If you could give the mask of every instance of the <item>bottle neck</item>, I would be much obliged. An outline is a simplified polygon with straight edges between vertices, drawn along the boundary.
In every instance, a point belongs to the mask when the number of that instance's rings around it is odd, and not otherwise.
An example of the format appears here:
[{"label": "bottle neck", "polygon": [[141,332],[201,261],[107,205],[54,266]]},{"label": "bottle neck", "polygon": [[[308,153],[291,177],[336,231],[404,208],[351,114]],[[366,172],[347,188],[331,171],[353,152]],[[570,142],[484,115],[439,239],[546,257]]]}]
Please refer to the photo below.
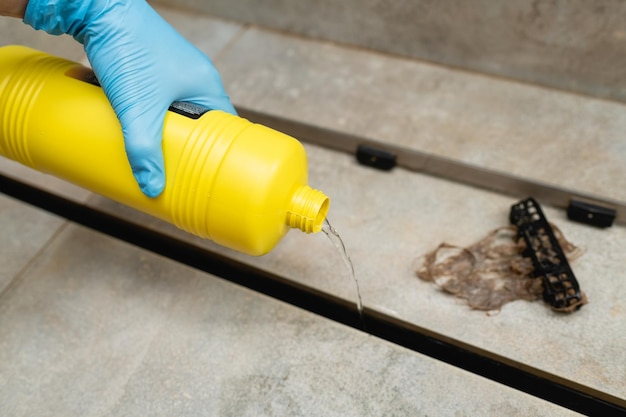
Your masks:
[{"label": "bottle neck", "polygon": [[286,221],[288,226],[299,229],[306,233],[315,233],[321,230],[329,208],[330,201],[328,197],[320,191],[314,189],[305,184],[299,188],[294,194],[287,212],[287,217]]}]

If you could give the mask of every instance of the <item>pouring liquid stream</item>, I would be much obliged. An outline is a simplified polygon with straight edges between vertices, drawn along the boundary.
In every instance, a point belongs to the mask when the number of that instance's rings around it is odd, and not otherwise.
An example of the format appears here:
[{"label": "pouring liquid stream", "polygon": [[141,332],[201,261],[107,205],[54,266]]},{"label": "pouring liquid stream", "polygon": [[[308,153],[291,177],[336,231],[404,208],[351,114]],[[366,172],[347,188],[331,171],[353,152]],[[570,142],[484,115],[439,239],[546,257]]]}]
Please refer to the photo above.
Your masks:
[{"label": "pouring liquid stream", "polygon": [[354,283],[357,297],[357,308],[363,329],[366,329],[363,311],[363,305],[361,296],[359,283],[356,277],[354,266],[351,259],[347,253],[345,245],[339,234],[326,218],[322,230],[325,235],[329,238],[340,254],[344,263],[347,267]]}]

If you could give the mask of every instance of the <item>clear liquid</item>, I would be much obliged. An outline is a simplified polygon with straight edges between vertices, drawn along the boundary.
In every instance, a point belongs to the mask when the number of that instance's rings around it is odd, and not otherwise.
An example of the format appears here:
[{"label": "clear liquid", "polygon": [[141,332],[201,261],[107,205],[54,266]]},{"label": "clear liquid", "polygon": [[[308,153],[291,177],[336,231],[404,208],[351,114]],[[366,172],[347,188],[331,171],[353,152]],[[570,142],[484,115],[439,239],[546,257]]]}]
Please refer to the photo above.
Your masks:
[{"label": "clear liquid", "polygon": [[357,308],[363,329],[365,329],[365,324],[363,312],[363,306],[359,283],[356,277],[354,266],[351,259],[347,253],[345,245],[339,234],[326,218],[322,230],[324,233],[331,241],[337,249],[348,269],[355,286],[357,301]]}]

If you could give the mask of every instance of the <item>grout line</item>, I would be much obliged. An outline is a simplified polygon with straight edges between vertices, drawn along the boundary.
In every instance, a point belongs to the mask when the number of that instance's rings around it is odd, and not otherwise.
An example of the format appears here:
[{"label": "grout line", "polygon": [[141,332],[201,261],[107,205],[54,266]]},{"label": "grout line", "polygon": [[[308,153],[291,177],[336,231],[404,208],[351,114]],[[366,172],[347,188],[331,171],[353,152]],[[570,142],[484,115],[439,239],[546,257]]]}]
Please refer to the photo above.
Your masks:
[{"label": "grout line", "polygon": [[251,25],[247,24],[243,24],[237,32],[231,38],[221,49],[215,56],[211,58],[216,65],[220,59],[232,49],[239,40],[243,37],[246,32],[250,29]]},{"label": "grout line", "polygon": [[[214,64],[220,59],[222,55],[228,52],[232,47],[243,35],[253,25],[249,23],[227,19],[219,16],[204,12],[199,12],[192,7],[183,5],[174,5],[169,2],[157,1],[150,1],[151,6],[161,17],[165,18],[161,13],[160,9],[166,10],[177,13],[188,15],[200,15],[205,18],[228,23],[239,27],[239,29],[231,38],[216,54],[210,57]],[[194,43],[191,39],[187,39],[187,42]]]},{"label": "grout line", "polygon": [[[70,222],[66,218],[62,223],[42,245],[28,261],[15,275],[4,288],[0,291],[0,303],[6,295],[24,279],[24,277],[28,271],[37,260],[47,249],[52,243],[68,226]],[[44,210],[46,208],[38,207]],[[2,177],[0,174],[0,180]]]}]

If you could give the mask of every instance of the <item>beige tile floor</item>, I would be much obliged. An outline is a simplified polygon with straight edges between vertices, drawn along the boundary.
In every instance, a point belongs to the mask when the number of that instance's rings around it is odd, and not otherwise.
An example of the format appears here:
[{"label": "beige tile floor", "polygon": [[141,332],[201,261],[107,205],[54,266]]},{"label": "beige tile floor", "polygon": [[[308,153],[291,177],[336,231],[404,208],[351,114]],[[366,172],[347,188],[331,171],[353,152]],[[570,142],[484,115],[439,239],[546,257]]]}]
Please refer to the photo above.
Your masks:
[{"label": "beige tile floor", "polygon": [[[623,144],[615,134],[624,113],[619,105],[563,94],[325,44],[317,44],[227,22],[164,10],[163,14],[189,38],[214,57],[235,104],[388,141],[476,163],[532,177],[553,179],[562,185],[570,185],[570,176],[561,175],[579,155],[597,153],[608,157],[608,169],[598,169],[599,184],[590,179],[590,167],[578,176],[580,188],[620,199],[624,157]],[[329,217],[343,237],[353,258],[366,306],[413,323],[532,368],[539,369],[606,395],[624,399],[626,312],[619,302],[626,291],[621,266],[624,262],[624,227],[600,230],[567,222],[561,212],[546,210],[571,240],[587,249],[585,255],[573,266],[592,303],[573,316],[557,316],[540,303],[517,302],[507,306],[496,317],[473,311],[414,278],[413,259],[443,241],[467,245],[505,222],[513,199],[401,170],[383,173],[358,166],[350,157],[308,145],[311,183],[331,195],[332,207]],[[110,276],[106,262],[129,248],[73,226],[56,236],[53,222],[32,249],[12,249],[25,258],[14,267],[16,282],[8,287],[13,272],[8,272],[0,305],[11,312],[3,322],[17,337],[1,345],[10,360],[23,345],[36,351],[40,345],[27,343],[36,330],[37,312],[32,309],[21,323],[20,305],[35,307],[55,299],[36,283],[46,280],[49,262],[59,283],[59,302],[52,309],[52,319],[64,312],[63,330],[76,335],[76,340],[62,339],[49,357],[68,361],[50,374],[51,380],[32,387],[27,376],[18,388],[18,400],[9,406],[20,416],[35,391],[56,385],[63,374],[69,378],[89,361],[89,349],[72,344],[84,341],[97,348],[99,339],[112,360],[138,330],[135,321],[118,314],[110,325],[105,318],[116,301],[138,300],[135,286],[160,294],[137,306],[137,310],[172,306],[173,276],[187,281],[213,281],[196,272],[156,265],[152,255],[142,254],[144,261],[114,266],[114,282],[101,285],[96,276]],[[189,364],[159,370],[169,352],[191,350],[196,358],[192,333],[178,337],[189,342],[174,346],[156,337],[141,342],[152,355],[134,359],[137,367],[112,376],[109,386],[88,385],[85,396],[57,387],[69,399],[59,407],[99,402],[89,396],[101,391],[122,401],[100,400],[98,407],[111,413],[141,409],[153,398],[144,385],[156,379],[168,396],[186,371],[199,385],[211,368],[187,371]],[[330,293],[354,300],[354,289],[334,248],[322,235],[308,236],[293,231],[276,250],[264,258],[250,258],[217,248],[208,241],[201,244]],[[560,160],[563,170],[534,161],[527,165],[504,159],[495,132],[500,131],[519,145],[532,136],[542,146],[555,124],[564,126],[577,122],[561,139],[575,138],[576,156]],[[273,382],[276,374],[260,374],[274,383],[250,385],[257,396],[269,391],[282,401],[300,391],[291,404],[305,404],[305,412],[312,407],[306,393],[316,386],[310,368],[303,379],[289,380],[288,395]],[[538,415],[535,400],[513,390],[494,391],[499,403],[522,408],[521,415]],[[174,229],[97,197],[91,197],[90,204],[180,236]],[[432,93],[426,110],[420,106],[420,84],[433,81],[460,87]],[[137,322],[146,322],[146,332],[136,337],[151,338],[150,332],[172,318],[166,314],[153,319],[128,307]],[[1,172],[40,183],[39,175],[3,162]],[[605,132],[610,139],[585,142],[583,133],[602,128],[603,115],[612,122]],[[491,106],[478,100],[480,93],[510,99],[510,107]],[[13,221],[16,210],[28,220],[28,211],[7,198],[11,210],[2,210],[4,223]],[[250,402],[239,402],[231,386],[229,409],[252,413]],[[479,387],[485,380],[463,373],[458,386]],[[71,246],[75,236],[106,249],[93,251]],[[428,399],[444,399],[448,388],[434,381]],[[472,405],[473,390],[458,389],[463,404],[452,403],[451,408]],[[77,285],[89,294],[82,304],[67,294]],[[401,79],[417,80],[408,89],[384,68],[406,74]],[[516,414],[513,409],[483,408],[484,415]],[[360,408],[351,415],[378,414],[391,408]],[[64,194],[83,202],[87,195],[68,186]],[[541,108],[542,122],[523,124],[518,117],[532,121],[534,108]],[[346,378],[346,387],[363,377],[358,366]],[[392,407],[389,396],[401,388],[391,386],[379,407]],[[194,407],[182,390],[177,398],[181,407]],[[342,411],[350,387],[332,404]],[[240,313],[232,313],[233,333],[250,328],[237,326]],[[54,327],[46,328],[40,339],[55,341]],[[384,91],[392,91],[394,99],[380,110]],[[84,326],[105,326],[102,339]],[[182,300],[175,316],[184,315],[185,306],[198,304]],[[83,249],[83,260],[60,256]],[[476,145],[486,136],[485,148],[466,146],[463,137]],[[33,376],[38,369],[24,365],[19,371]],[[166,288],[150,288],[151,274]],[[267,405],[266,415],[280,415],[280,409]],[[427,410],[410,401],[403,410]],[[524,126],[531,126],[538,134],[525,137]],[[536,155],[530,147],[519,151],[527,158]],[[485,107],[497,115],[484,122]],[[455,114],[465,111],[455,131]],[[514,114],[522,102],[528,114]],[[209,382],[218,385],[223,382],[216,373]],[[79,322],[85,312],[92,314],[84,325]],[[357,70],[364,66],[373,70],[367,76]],[[42,185],[55,190],[61,186],[56,182]],[[259,41],[268,54],[258,56]],[[249,367],[235,378],[253,374]],[[127,396],[117,395],[125,387],[131,387]],[[565,352],[569,361],[554,360]],[[520,335],[524,335],[524,350],[519,346]],[[262,301],[271,310],[276,302]],[[319,327],[336,326],[323,320]],[[90,279],[84,284],[79,277],[89,275]],[[84,375],[80,378],[95,378],[101,374]],[[60,353],[70,347],[66,360]],[[279,315],[289,321],[290,312]],[[98,305],[101,289],[105,299]],[[256,351],[247,346],[246,355]]]},{"label": "beige tile floor", "polygon": [[[0,295],[0,414],[4,416],[98,416],[195,415],[248,416],[483,415],[569,416],[575,413],[319,317],[81,227],[65,224],[16,277],[12,286]],[[0,225],[27,223],[4,209],[0,213]],[[23,211],[26,205],[6,199],[7,205]],[[40,222],[58,220],[39,212]]]}]

